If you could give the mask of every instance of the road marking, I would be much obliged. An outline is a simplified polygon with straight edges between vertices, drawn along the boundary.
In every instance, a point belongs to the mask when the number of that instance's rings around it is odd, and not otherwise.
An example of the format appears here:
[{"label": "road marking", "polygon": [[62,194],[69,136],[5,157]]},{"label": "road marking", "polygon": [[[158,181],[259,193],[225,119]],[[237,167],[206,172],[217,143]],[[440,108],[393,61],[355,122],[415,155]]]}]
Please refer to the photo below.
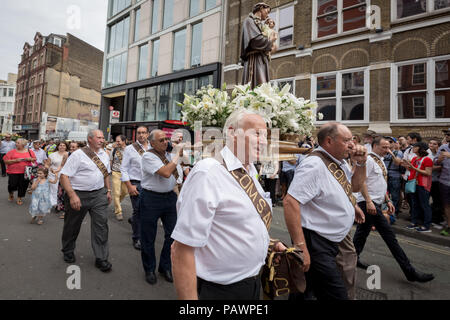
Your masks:
[{"label": "road marking", "polygon": [[[406,243],[413,246],[438,253],[445,255],[450,256],[450,251],[445,250],[437,248],[432,246],[421,244],[418,243],[410,240],[405,239],[396,235],[398,241],[404,243]],[[371,235],[374,235],[380,238],[382,238],[381,235],[380,236],[378,232],[371,232]]]}]

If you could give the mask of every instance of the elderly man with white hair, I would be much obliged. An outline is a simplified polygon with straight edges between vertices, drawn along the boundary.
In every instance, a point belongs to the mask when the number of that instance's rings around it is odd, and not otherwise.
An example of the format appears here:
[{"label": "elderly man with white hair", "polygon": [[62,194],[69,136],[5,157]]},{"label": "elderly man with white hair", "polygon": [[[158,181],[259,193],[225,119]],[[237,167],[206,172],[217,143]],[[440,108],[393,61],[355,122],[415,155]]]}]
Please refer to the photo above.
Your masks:
[{"label": "elderly man with white hair", "polygon": [[76,259],[74,253],[77,238],[79,234],[83,220],[88,212],[91,216],[91,242],[95,257],[95,266],[103,272],[109,272],[112,266],[108,259],[109,254],[108,237],[108,206],[112,200],[109,175],[111,171],[109,157],[103,149],[104,137],[103,132],[99,130],[90,130],[88,134],[88,145],[81,149],[75,150],[67,160],[61,172],[60,182],[66,193],[65,205],[66,213],[64,219],[64,225],[62,237],[62,251],[64,255],[64,261],[68,263],[74,263]]},{"label": "elderly man with white hair", "polygon": [[[199,161],[189,175],[180,194],[177,205],[178,215],[177,224],[173,233],[172,260],[175,285],[179,299],[200,300],[212,299],[225,300],[233,299],[258,300],[260,296],[260,282],[259,273],[264,264],[270,241],[268,230],[272,213],[272,207],[269,193],[265,193],[257,179],[257,171],[252,162],[257,161],[262,151],[267,145],[267,125],[261,116],[251,111],[243,109],[234,112],[226,121],[224,131],[227,144],[220,152],[221,159],[210,158]],[[275,250],[281,251],[286,248],[280,243],[275,245]],[[251,197],[246,191],[251,191]]]}]

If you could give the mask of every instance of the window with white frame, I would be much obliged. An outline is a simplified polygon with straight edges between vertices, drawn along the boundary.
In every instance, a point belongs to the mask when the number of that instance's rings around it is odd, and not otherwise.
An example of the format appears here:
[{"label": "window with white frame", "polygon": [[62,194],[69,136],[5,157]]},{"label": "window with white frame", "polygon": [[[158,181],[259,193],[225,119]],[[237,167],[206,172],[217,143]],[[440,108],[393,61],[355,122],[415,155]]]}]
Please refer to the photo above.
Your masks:
[{"label": "window with white frame", "polygon": [[289,46],[293,44],[294,22],[294,4],[290,4],[290,5],[278,8],[274,8],[268,16],[276,23],[274,28],[278,33],[278,37],[277,44],[279,48]]},{"label": "window with white frame", "polygon": [[367,68],[362,69],[353,69],[314,75],[312,79],[312,99],[318,102],[317,112],[323,114],[323,121],[368,122],[369,92],[369,72]]},{"label": "window with white frame", "polygon": [[354,30],[362,29],[366,27],[366,6],[370,4],[368,0],[317,0],[313,2],[314,23],[313,26],[313,39],[324,38],[322,37],[337,35]]},{"label": "window with white frame", "polygon": [[279,89],[280,90],[287,84],[291,85],[290,86],[289,92],[295,95],[295,79],[293,78],[287,78],[283,79],[275,79],[270,81],[271,85],[276,85]]},{"label": "window with white frame", "polygon": [[57,45],[55,46],[61,47],[62,42],[60,38],[56,38],[55,36],[54,41],[54,45]]},{"label": "window with white frame", "polygon": [[393,110],[391,116],[394,121],[402,122],[421,121],[445,121],[450,119],[450,76],[449,72],[450,56],[442,56],[427,59],[423,59],[403,62],[395,64],[391,70],[392,84],[392,100]]},{"label": "window with white frame", "polygon": [[397,20],[405,18],[412,17],[417,15],[429,13],[443,9],[450,8],[450,0],[391,0],[392,10],[392,20]]}]

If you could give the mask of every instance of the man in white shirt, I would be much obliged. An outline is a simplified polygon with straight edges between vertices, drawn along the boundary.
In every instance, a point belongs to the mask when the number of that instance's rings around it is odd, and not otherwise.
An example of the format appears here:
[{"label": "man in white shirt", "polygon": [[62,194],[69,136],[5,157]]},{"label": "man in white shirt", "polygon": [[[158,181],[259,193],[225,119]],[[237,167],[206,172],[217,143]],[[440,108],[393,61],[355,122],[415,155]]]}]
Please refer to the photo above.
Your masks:
[{"label": "man in white shirt", "polygon": [[[262,117],[247,110],[236,111],[227,119],[224,128],[227,144],[221,151],[221,162],[212,158],[205,159],[197,163],[190,173],[184,185],[177,203],[178,220],[171,237],[175,240],[172,249],[172,263],[176,290],[179,299],[258,300],[260,293],[260,285],[259,273],[265,262],[270,240],[267,228],[250,197],[236,179],[234,175],[237,170],[250,177],[262,203],[271,215],[272,206],[269,193],[265,193],[257,179],[257,171],[252,162],[257,160],[262,149],[267,145],[267,127]],[[279,242],[274,249],[281,252],[285,247]],[[249,188],[253,185],[248,181]]]},{"label": "man in white shirt", "polygon": [[[108,259],[109,254],[108,239],[107,209],[112,200],[109,177],[110,171],[110,164],[109,157],[103,149],[104,138],[102,130],[91,130],[88,134],[88,146],[82,149],[75,151],[67,160],[61,172],[60,183],[67,193],[65,205],[66,210],[64,220],[64,225],[62,237],[62,251],[64,255],[64,260],[68,263],[75,263],[75,257],[74,252],[77,238],[85,215],[89,212],[91,220],[92,247],[96,258],[95,266],[103,272],[109,272],[112,266]],[[97,165],[85,152],[93,153],[99,161]],[[103,164],[102,168],[99,168],[101,162]]]},{"label": "man in white shirt", "polygon": [[[366,217],[365,222],[357,227],[353,240],[359,258],[372,227],[374,225],[409,281],[428,282],[435,277],[431,274],[425,274],[414,269],[405,253],[400,246],[392,230],[390,225],[382,213],[382,204],[387,203],[389,214],[394,214],[395,208],[392,202],[387,195],[387,170],[383,161],[383,157],[387,155],[390,146],[389,141],[382,137],[377,137],[373,142],[372,147],[372,151],[369,155],[366,166],[367,174],[367,179],[361,190],[357,195],[358,206],[362,209]],[[361,262],[357,265],[366,270],[368,266]]]},{"label": "man in white shirt", "polygon": [[175,226],[177,218],[176,206],[177,194],[173,191],[178,178],[180,154],[182,155],[184,144],[176,144],[173,149],[174,155],[167,153],[168,139],[165,132],[161,130],[153,130],[150,134],[149,138],[152,149],[145,153],[142,158],[142,170],[141,191],[139,203],[140,210],[141,246],[141,256],[147,282],[153,285],[157,282],[155,271],[156,267],[155,244],[155,240],[157,232],[157,225],[158,219],[161,219],[165,233],[165,239],[161,253],[158,270],[168,282],[173,282],[172,273],[172,268],[170,258],[170,250],[173,240],[170,236]]},{"label": "man in white shirt", "polygon": [[4,140],[0,141],[0,160],[1,164],[2,176],[5,177],[6,175],[6,166],[3,160],[3,157],[11,150],[15,148],[15,142],[11,140],[11,136],[10,134],[6,134]]},{"label": "man in white shirt", "polygon": [[40,142],[41,141],[37,140],[33,142],[33,147],[30,149],[35,152],[36,158],[36,163],[39,165],[43,165],[45,160],[48,159],[48,158],[45,151],[41,148],[40,147]]},{"label": "man in white shirt", "polygon": [[[354,144],[352,140],[352,132],[345,126],[338,123],[328,123],[318,131],[318,140],[320,147],[314,152],[321,152],[322,157],[312,155],[303,160],[297,168],[293,181],[284,200],[284,213],[287,227],[294,245],[304,252],[304,268],[307,284],[307,296],[312,290],[316,298],[320,300],[339,299],[348,299],[347,289],[340,271],[336,263],[340,243],[347,237],[355,219],[355,200],[352,193],[359,191],[366,177],[365,168],[367,152],[364,146]],[[357,166],[353,174],[349,166],[345,161],[348,157]],[[331,163],[326,165],[325,158]]]},{"label": "man in white shirt", "polygon": [[133,210],[132,217],[128,220],[132,227],[132,237],[133,247],[137,250],[141,249],[140,239],[139,206],[139,200],[140,188],[142,177],[141,163],[142,161],[142,155],[151,148],[148,138],[149,135],[148,128],[144,126],[137,127],[137,137],[135,142],[125,148],[122,161],[120,168],[121,176],[121,181],[126,184],[132,205]]}]

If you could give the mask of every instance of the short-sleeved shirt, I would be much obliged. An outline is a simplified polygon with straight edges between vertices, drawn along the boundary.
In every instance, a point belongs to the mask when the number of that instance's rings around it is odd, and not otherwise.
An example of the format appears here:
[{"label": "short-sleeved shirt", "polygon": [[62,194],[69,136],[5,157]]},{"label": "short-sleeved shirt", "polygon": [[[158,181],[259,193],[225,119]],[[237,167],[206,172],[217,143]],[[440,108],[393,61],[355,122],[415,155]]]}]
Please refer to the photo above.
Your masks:
[{"label": "short-sleeved shirt", "polygon": [[[446,158],[439,164],[442,168],[440,174],[439,182],[447,186],[450,186],[450,158]],[[438,151],[435,161],[436,161],[442,151],[450,152],[450,144],[446,144],[441,146]]]},{"label": "short-sleeved shirt", "polygon": [[[142,174],[141,187],[144,189],[156,192],[165,193],[173,190],[177,181],[172,173],[168,179],[156,173],[160,169],[165,166],[161,159],[158,156],[151,152],[146,152],[142,157]],[[166,160],[171,161],[171,154],[165,152]],[[179,166],[177,165],[177,171]]]},{"label": "short-sleeved shirt", "polygon": [[[408,180],[412,180],[412,179],[416,178],[417,184],[418,185],[423,187],[428,191],[432,190],[431,189],[432,180],[432,176],[427,176],[419,173],[414,170],[411,170],[411,173]],[[433,167],[433,163],[432,159],[428,156],[424,157],[420,157],[420,158],[416,156],[411,160],[411,164],[417,169],[421,161],[422,162],[420,168],[418,169],[424,170],[429,167]]]},{"label": "short-sleeved shirt", "polygon": [[[378,205],[382,205],[385,201],[385,197],[387,190],[387,183],[385,179],[383,174],[383,170],[380,166],[371,156],[368,156],[366,164],[366,173],[367,177],[366,182],[367,189],[371,200]],[[361,202],[365,200],[361,192],[356,193],[357,202]],[[370,152],[380,160],[382,165],[384,166],[383,158],[376,154],[372,152]]]},{"label": "short-sleeved shirt", "polygon": [[[226,146],[221,152],[227,168],[214,159],[210,158],[199,161],[189,174],[177,201],[177,210],[178,214],[177,223],[171,237],[179,242],[195,248],[195,259],[197,276],[205,280],[220,284],[227,285],[258,274],[265,261],[270,239],[267,229],[249,197],[229,171],[243,168],[242,162]],[[265,193],[257,179],[257,170],[251,163],[248,172],[254,183],[258,192],[267,202],[271,208],[270,193]]]},{"label": "short-sleeved shirt", "polygon": [[[289,188],[288,193],[300,203],[300,209],[302,226],[317,233],[321,236],[333,242],[341,242],[348,234],[353,224],[355,216],[355,210],[353,205],[350,201],[343,188],[330,172],[323,161],[318,156],[309,156],[300,163],[295,172],[294,178]],[[348,181],[350,182],[352,175],[351,170],[345,161],[340,161],[334,158],[320,146],[317,150],[327,153],[340,167],[345,173]]]},{"label": "short-sleeved shirt", "polygon": [[[95,163],[88,157],[82,149],[79,149],[74,152],[68,158],[61,172],[65,176],[69,177],[70,182],[74,190],[83,191],[93,191],[98,190],[104,187],[104,177],[102,173]],[[111,172],[110,167],[109,155],[102,149],[100,149],[97,154],[97,155],[107,169],[109,174]]]},{"label": "short-sleeved shirt", "polygon": [[[3,160],[6,161],[24,158],[36,158],[35,153],[31,150],[29,150],[23,153],[18,152],[16,149],[12,149],[14,150],[10,150],[4,157]],[[21,161],[19,162],[7,165],[7,173],[10,174],[24,174],[25,170],[25,167],[28,166],[32,165],[32,163],[28,161]]]}]

